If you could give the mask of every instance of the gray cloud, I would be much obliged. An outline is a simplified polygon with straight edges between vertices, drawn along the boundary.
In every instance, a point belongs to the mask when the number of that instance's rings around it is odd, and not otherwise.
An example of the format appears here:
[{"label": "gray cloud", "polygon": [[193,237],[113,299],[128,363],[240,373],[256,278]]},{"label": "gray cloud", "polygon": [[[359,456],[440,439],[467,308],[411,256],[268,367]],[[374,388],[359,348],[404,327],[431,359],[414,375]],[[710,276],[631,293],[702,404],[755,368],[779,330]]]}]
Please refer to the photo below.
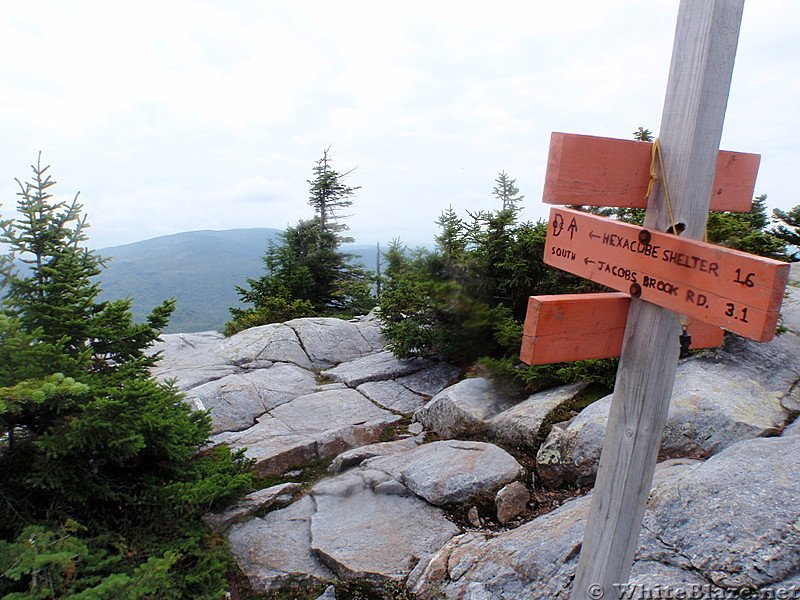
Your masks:
[{"label": "gray cloud", "polygon": [[[678,4],[672,0],[566,0],[560,3],[496,2],[490,6],[445,2],[407,2],[387,14],[385,4],[358,1],[335,4],[314,1],[299,3],[148,0],[132,5],[86,0],[62,2],[35,1],[9,6],[0,29],[0,49],[7,58],[0,66],[0,108],[5,134],[0,141],[0,188],[5,215],[14,203],[13,177],[25,178],[40,149],[66,197],[80,189],[92,224],[92,244],[99,247],[185,230],[263,226],[280,228],[309,216],[306,181],[323,149],[331,145],[337,169],[357,168],[349,184],[361,186],[350,221],[352,233],[361,244],[398,237],[411,244],[430,242],[439,212],[451,205],[460,212],[492,207],[491,187],[499,170],[508,171],[526,196],[525,217],[536,219],[547,213],[539,201],[550,134],[553,130],[627,138],[639,125],[658,129]],[[794,0],[761,0],[747,3],[722,147],[763,154],[757,192],[768,192],[771,205],[786,209],[799,203],[787,176],[800,159],[800,149],[792,134],[800,97],[800,49],[794,40],[800,24],[800,9]]]}]

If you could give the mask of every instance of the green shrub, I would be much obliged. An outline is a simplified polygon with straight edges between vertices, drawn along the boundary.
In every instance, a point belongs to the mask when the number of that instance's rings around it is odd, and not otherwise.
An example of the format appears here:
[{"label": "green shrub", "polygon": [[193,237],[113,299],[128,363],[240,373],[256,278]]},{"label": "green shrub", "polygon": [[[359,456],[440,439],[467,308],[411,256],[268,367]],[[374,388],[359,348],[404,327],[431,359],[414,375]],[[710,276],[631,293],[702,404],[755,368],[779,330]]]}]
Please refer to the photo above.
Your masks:
[{"label": "green shrub", "polygon": [[98,303],[99,288],[92,280],[104,262],[84,247],[86,222],[78,202],[54,202],[48,190],[54,183],[38,163],[31,183],[19,185],[18,218],[0,222],[0,241],[8,245],[11,257],[30,266],[24,274],[6,268],[0,281],[7,292],[0,308],[0,594],[5,599],[134,599],[217,600],[224,592],[231,559],[225,545],[205,528],[199,517],[210,508],[219,507],[252,487],[251,463],[225,447],[201,452],[210,432],[210,416],[192,410],[175,387],[152,380],[148,370],[159,358],[148,351],[167,322],[175,303],[169,300],[154,309],[144,323],[133,323],[128,300]]},{"label": "green shrub", "polygon": [[278,296],[270,296],[262,298],[257,307],[249,309],[230,309],[234,318],[226,324],[224,335],[229,336],[252,327],[273,323],[279,323],[298,318],[314,316],[315,312],[314,307],[309,301],[295,298],[290,298],[287,294]]}]

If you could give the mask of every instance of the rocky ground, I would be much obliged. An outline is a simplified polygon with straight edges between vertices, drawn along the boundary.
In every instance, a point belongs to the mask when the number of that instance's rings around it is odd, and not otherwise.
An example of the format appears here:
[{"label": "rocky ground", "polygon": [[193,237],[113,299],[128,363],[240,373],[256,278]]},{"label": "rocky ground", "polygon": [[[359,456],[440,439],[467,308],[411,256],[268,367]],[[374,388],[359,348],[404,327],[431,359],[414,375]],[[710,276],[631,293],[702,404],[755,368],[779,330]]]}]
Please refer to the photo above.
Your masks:
[{"label": "rocky ground", "polygon": [[[399,361],[386,351],[374,317],[351,322],[316,317],[254,328],[226,339],[215,333],[165,335],[157,377],[175,380],[194,406],[211,411],[214,427],[212,443],[247,449],[266,485],[223,513],[207,516],[208,524],[226,535],[244,575],[257,593],[290,589],[289,598],[370,597],[351,593],[354,588],[382,590],[386,596],[478,600],[568,598],[591,496],[583,494],[594,479],[611,397],[598,400],[566,422],[550,424],[584,389],[578,384],[519,399],[484,377],[465,378],[455,366],[423,360]],[[731,337],[722,348],[702,352],[680,363],[659,464],[630,583],[641,586],[631,597],[645,598],[657,584],[720,594],[746,589],[800,588],[800,421],[794,420],[800,410],[800,291],[794,288],[783,305],[785,333],[766,345]]]}]

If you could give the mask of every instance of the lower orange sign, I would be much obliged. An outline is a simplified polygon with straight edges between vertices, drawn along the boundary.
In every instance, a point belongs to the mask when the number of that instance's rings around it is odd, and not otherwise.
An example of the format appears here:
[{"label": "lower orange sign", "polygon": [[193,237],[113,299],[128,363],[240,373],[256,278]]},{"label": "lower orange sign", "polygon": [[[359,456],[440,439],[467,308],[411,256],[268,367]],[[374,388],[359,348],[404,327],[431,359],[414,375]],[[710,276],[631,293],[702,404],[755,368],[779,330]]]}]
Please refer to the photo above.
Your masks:
[{"label": "lower orange sign", "polygon": [[584,212],[555,207],[551,209],[544,257],[545,263],[690,317],[712,324],[757,341],[769,341],[774,337],[790,266],[786,263],[674,235],[651,230]]},{"label": "lower orange sign", "polygon": [[[529,300],[520,355],[522,362],[531,365],[615,357],[620,356],[630,299],[629,295],[622,293],[594,293],[590,294],[577,294],[532,296]],[[725,331],[720,328],[695,320],[688,327],[692,349],[715,347],[721,345]]]}]

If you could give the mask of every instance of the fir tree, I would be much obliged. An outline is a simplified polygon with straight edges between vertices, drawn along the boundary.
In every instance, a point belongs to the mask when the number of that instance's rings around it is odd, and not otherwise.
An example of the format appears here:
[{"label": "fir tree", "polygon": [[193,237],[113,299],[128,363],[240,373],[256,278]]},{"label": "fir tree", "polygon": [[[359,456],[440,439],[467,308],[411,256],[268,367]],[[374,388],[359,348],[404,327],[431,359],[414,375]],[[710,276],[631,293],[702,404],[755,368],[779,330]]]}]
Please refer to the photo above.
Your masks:
[{"label": "fir tree", "polygon": [[516,180],[511,178],[503,170],[496,180],[496,185],[493,189],[493,195],[501,201],[502,211],[516,211],[520,210],[518,203],[524,199],[524,195],[519,195],[519,190],[515,184]]},{"label": "fir tree", "polygon": [[[309,203],[312,207],[323,231],[332,231],[336,233],[346,230],[347,225],[337,222],[348,215],[342,215],[340,211],[352,205],[352,198],[359,187],[352,187],[345,185],[343,180],[350,174],[352,170],[343,174],[333,169],[328,155],[330,148],[323,151],[323,155],[316,163],[313,169],[314,178],[308,181],[310,188]],[[348,238],[342,238],[341,241],[353,241]]]},{"label": "fir tree", "polygon": [[633,134],[635,140],[645,142],[653,142],[654,138],[652,132],[648,129],[644,128],[640,126]]},{"label": "fir tree", "polygon": [[754,198],[750,212],[746,213],[738,213],[711,211],[708,218],[706,239],[711,243],[774,259],[786,261],[790,259],[787,249],[787,242],[773,231],[768,230],[769,220],[766,205],[766,193]]},{"label": "fir tree", "polygon": [[787,243],[795,248],[794,252],[791,255],[791,260],[794,261],[800,260],[800,205],[793,208],[788,212],[777,209],[773,209],[773,219],[778,225],[769,231],[771,234]]},{"label": "fir tree", "polygon": [[352,204],[351,198],[357,189],[342,184],[343,176],[331,167],[327,149],[314,168],[315,178],[308,181],[310,188],[310,202],[316,214],[313,219],[302,221],[283,232],[278,242],[270,244],[263,259],[265,271],[261,277],[246,280],[247,287],[236,287],[240,300],[250,307],[229,309],[233,318],[226,326],[226,334],[230,335],[249,327],[313,315],[344,315],[367,311],[374,305],[369,285],[370,279],[365,270],[352,262],[353,256],[340,250],[341,244],[352,239],[340,236],[340,232],[348,229],[344,223],[335,222],[345,217],[337,211]]},{"label": "fir tree", "polygon": [[155,382],[146,371],[158,359],[149,350],[173,310],[173,301],[163,302],[141,325],[131,321],[130,301],[98,302],[99,287],[94,278],[101,272],[102,260],[83,246],[87,224],[76,198],[69,202],[54,201],[49,191],[55,183],[38,161],[31,182],[19,185],[18,218],[3,221],[1,238],[11,249],[10,256],[28,269],[6,273],[3,282],[7,291],[0,313],[0,594],[5,598],[115,598],[216,599],[222,594],[231,560],[200,523],[200,514],[251,487],[247,463],[224,448],[198,455],[210,432],[209,415],[193,411],[173,387]]},{"label": "fir tree", "polygon": [[440,232],[435,238],[437,251],[441,254],[443,268],[447,271],[448,276],[456,279],[463,270],[466,250],[469,243],[469,237],[466,224],[457,214],[451,206],[443,212],[435,223],[440,227]]}]

